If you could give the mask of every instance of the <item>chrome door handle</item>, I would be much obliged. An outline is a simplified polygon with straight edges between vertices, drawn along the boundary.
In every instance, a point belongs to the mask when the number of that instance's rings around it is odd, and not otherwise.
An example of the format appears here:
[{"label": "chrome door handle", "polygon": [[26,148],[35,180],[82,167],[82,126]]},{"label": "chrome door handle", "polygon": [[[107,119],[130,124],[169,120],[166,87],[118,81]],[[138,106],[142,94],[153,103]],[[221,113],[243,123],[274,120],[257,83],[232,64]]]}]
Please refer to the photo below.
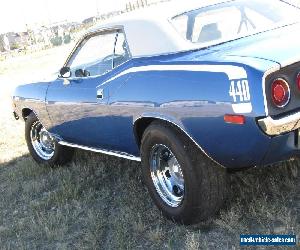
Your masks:
[{"label": "chrome door handle", "polygon": [[98,89],[97,92],[97,99],[98,99],[102,100],[104,97],[104,90],[102,89]]}]

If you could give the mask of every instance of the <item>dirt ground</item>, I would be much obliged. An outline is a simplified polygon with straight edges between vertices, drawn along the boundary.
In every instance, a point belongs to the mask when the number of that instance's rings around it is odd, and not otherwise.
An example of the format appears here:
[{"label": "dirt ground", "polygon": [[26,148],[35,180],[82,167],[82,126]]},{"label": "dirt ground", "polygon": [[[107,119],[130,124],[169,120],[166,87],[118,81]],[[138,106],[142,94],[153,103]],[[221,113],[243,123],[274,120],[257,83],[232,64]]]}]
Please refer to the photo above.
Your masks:
[{"label": "dirt ground", "polygon": [[28,154],[24,139],[24,123],[13,119],[9,95],[14,87],[20,83],[43,77],[47,74],[55,73],[63,63],[71,47],[58,48],[12,59],[0,63],[0,216],[0,249],[7,249],[239,249],[239,234],[255,233],[272,234],[297,234],[300,238],[300,200],[299,163],[295,161],[237,173],[230,175],[230,192],[228,201],[217,216],[206,222],[190,227],[174,224],[163,217],[152,202],[141,180],[140,164],[108,156],[78,150],[73,161],[66,166],[52,169],[35,164]]}]

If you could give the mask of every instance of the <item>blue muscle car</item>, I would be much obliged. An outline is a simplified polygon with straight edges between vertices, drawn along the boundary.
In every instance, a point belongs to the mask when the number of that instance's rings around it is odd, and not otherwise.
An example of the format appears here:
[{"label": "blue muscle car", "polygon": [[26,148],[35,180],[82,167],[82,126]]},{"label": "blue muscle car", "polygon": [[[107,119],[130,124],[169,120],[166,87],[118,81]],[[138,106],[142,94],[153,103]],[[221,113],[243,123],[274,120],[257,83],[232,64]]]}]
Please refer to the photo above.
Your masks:
[{"label": "blue muscle car", "polygon": [[228,169],[240,169],[266,165],[298,156],[300,152],[299,130],[300,123],[300,45],[298,37],[300,12],[298,8],[281,0],[191,1],[180,0],[162,4],[119,16],[87,32],[76,46],[60,71],[58,78],[52,81],[35,83],[17,87],[13,96],[14,114],[16,118],[22,117],[25,121],[25,135],[30,153],[36,162],[50,165],[63,164],[71,160],[73,148],[80,148],[142,162],[143,177],[153,200],[166,216],[178,222],[187,224],[206,219],[218,211],[226,196]]}]

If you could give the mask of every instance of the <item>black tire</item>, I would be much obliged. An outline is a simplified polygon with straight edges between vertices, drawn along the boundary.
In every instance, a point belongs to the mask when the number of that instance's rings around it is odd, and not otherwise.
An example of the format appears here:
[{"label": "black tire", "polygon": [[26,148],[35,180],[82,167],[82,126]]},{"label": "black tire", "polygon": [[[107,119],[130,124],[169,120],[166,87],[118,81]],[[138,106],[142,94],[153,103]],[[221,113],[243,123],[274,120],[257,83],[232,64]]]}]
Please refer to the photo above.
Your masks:
[{"label": "black tire", "polygon": [[33,125],[37,122],[39,122],[37,117],[36,117],[34,113],[31,113],[27,118],[25,124],[25,138],[27,145],[29,151],[33,159],[39,164],[45,164],[51,167],[53,167],[56,165],[63,165],[71,161],[74,153],[74,149],[64,146],[58,144],[57,141],[54,141],[55,147],[53,155],[51,158],[46,160],[39,156],[34,147],[31,140],[31,131],[33,127]]},{"label": "black tire", "polygon": [[[164,122],[155,121],[145,130],[141,144],[141,148],[142,170],[144,181],[153,200],[158,207],[167,218],[182,224],[194,224],[200,221],[206,220],[213,216],[220,208],[225,201],[227,190],[227,171],[215,163],[202,153],[198,147],[181,131],[177,128]],[[150,155],[151,150],[158,144],[165,145],[170,149],[180,165],[184,181],[184,192],[183,199],[177,207],[172,207],[163,200],[157,191],[151,176]]]}]

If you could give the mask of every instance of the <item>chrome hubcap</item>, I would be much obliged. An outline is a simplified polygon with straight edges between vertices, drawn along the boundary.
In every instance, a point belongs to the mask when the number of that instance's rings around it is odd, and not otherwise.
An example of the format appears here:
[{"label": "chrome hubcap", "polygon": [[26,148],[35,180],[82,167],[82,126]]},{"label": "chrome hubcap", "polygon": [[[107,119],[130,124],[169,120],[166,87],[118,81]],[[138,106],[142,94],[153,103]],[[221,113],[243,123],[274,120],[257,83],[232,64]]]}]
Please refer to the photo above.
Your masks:
[{"label": "chrome hubcap", "polygon": [[42,158],[44,160],[48,160],[52,158],[54,154],[55,148],[55,141],[53,137],[50,134],[42,125],[39,121],[37,121],[32,125],[30,133],[31,141],[33,147],[38,156]]},{"label": "chrome hubcap", "polygon": [[167,146],[159,144],[160,145],[154,145],[151,151],[150,156],[150,165],[151,177],[155,187],[158,193],[165,203],[172,207],[178,207],[182,203],[184,196],[184,179],[181,167],[176,158],[172,152]]}]

